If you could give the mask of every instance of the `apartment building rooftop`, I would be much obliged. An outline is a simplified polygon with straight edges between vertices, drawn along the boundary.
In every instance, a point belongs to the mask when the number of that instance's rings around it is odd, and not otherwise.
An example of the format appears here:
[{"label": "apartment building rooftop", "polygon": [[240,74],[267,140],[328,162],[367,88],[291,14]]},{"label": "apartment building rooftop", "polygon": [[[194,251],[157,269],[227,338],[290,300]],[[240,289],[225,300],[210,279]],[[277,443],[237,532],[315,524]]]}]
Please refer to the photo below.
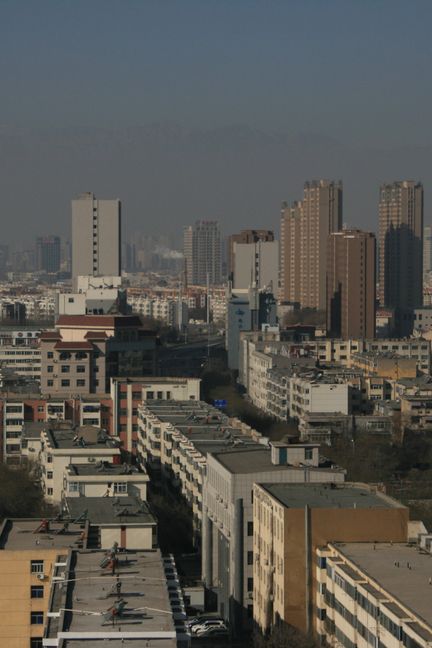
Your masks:
[{"label": "apartment building rooftop", "polygon": [[89,448],[87,449],[119,448],[119,439],[109,436],[105,431],[93,425],[75,426],[66,422],[59,424],[55,422],[48,422],[43,431],[50,446],[54,449]]},{"label": "apartment building rooftop", "polygon": [[129,496],[123,496],[119,497],[79,497],[65,498],[63,502],[63,515],[72,519],[88,519],[93,525],[106,524],[119,524],[123,523],[132,524],[156,524],[156,520],[151,512],[148,504],[137,497]]},{"label": "apartment building rooftop", "polygon": [[[45,641],[63,638],[71,647],[105,644],[123,646],[134,640],[136,645],[146,645],[171,648],[176,646],[176,626],[174,619],[165,565],[159,550],[117,552],[118,566],[115,575],[102,566],[107,557],[104,551],[74,551],[59,581],[53,583],[48,622],[45,633]],[[121,590],[126,593],[119,598],[116,594],[116,583],[121,582]],[[114,608],[121,601],[125,604],[121,612],[116,614]],[[68,578],[74,573],[79,573],[79,578]]]},{"label": "apartment building rooftop", "polygon": [[[421,549],[416,545],[411,545],[404,543],[355,543],[339,544],[333,543],[337,550],[367,576],[375,581],[378,587],[389,593],[396,601],[432,626],[432,609],[431,605],[432,589],[431,583],[432,575],[432,554]],[[422,632],[427,633],[427,640],[432,642],[432,634],[422,629]],[[399,607],[399,614],[402,618],[408,616]]]},{"label": "apartment building rooftop", "polygon": [[83,545],[84,539],[84,524],[71,522],[65,524],[64,520],[52,520],[37,518],[7,518],[2,523],[0,529],[0,550],[38,550],[71,547],[77,548]]},{"label": "apartment building rooftop", "polygon": [[130,475],[141,476],[148,479],[147,473],[144,469],[140,469],[136,466],[127,464],[113,464],[107,461],[100,461],[96,463],[80,464],[69,464],[65,469],[70,476],[93,476],[95,475],[108,476]]},{"label": "apartment building rooftop", "polygon": [[219,462],[230,472],[234,474],[239,473],[245,474],[257,472],[281,471],[289,469],[302,471],[306,470],[313,471],[319,469],[320,471],[327,470],[334,473],[339,472],[345,472],[337,467],[326,468],[321,466],[291,465],[286,463],[276,464],[272,463],[271,456],[271,450],[256,443],[253,447],[245,447],[224,452],[214,453],[215,459]]},{"label": "apartment building rooftop", "polygon": [[352,508],[356,509],[375,508],[396,508],[403,507],[403,505],[366,484],[335,483],[327,484],[294,484],[290,483],[276,484],[263,484],[259,485],[287,508],[303,508],[307,505],[311,508]]}]

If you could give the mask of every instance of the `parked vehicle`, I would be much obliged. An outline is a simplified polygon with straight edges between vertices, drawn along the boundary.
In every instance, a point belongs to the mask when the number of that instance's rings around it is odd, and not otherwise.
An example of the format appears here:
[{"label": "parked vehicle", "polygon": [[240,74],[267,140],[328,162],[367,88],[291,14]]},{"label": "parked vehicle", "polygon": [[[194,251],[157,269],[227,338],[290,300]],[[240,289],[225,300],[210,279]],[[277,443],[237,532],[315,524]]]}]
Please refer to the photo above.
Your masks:
[{"label": "parked vehicle", "polygon": [[209,629],[214,628],[222,628],[226,630],[228,629],[223,620],[218,620],[215,619],[211,620],[207,620],[200,624],[193,626],[191,630],[193,634],[197,636],[201,636],[205,634]]}]

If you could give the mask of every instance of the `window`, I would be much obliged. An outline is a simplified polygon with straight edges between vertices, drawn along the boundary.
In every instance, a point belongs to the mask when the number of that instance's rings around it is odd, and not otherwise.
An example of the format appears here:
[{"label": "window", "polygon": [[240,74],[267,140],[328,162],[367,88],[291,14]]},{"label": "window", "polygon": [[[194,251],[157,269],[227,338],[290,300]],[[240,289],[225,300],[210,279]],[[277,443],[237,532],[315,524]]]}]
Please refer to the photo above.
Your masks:
[{"label": "window", "polygon": [[49,373],[53,373],[54,367],[53,365],[48,365],[47,368],[47,372]]},{"label": "window", "polygon": [[64,387],[69,387],[70,385],[70,380],[68,379],[62,379],[61,382],[61,386]]},{"label": "window", "polygon": [[30,648],[42,648],[43,646],[43,642],[42,644],[43,639],[41,638],[31,638],[30,641]]},{"label": "window", "polygon": [[306,448],[305,451],[305,460],[312,460],[313,458],[313,449],[311,448]]},{"label": "window", "polygon": [[252,521],[248,521],[247,526],[247,534],[249,537],[253,536],[253,523]]},{"label": "window", "polygon": [[68,488],[69,492],[79,492],[80,490],[80,486],[78,482],[69,482],[69,484]]},{"label": "window", "polygon": [[326,567],[326,557],[320,556],[318,556],[317,559],[317,564],[320,569],[325,569]]},{"label": "window", "polygon": [[60,360],[67,360],[71,358],[71,353],[69,352],[61,352],[59,355]]},{"label": "window", "polygon": [[248,565],[252,565],[253,563],[253,551],[248,551],[247,554],[247,563]]},{"label": "window", "polygon": [[154,392],[152,391],[147,391],[146,394],[146,398],[147,400],[151,400],[154,399]]},{"label": "window", "polygon": [[53,352],[48,352],[47,354],[47,358],[50,359],[54,358],[53,357]]},{"label": "window", "polygon": [[48,455],[47,458],[47,463],[51,463],[53,462],[53,458],[52,455]]},{"label": "window", "polygon": [[43,406],[38,406],[38,412],[44,412],[44,406],[42,405]]},{"label": "window", "polygon": [[247,591],[249,592],[253,591],[253,579],[254,578],[250,577],[247,580]]},{"label": "window", "polygon": [[53,477],[53,472],[51,471],[49,471],[45,474],[47,474],[47,479],[52,479]]},{"label": "window", "polygon": [[162,398],[163,400],[163,393],[162,391],[158,391],[157,394],[157,399],[161,400]]},{"label": "window", "polygon": [[114,494],[127,494],[127,483],[125,482],[122,482],[118,483],[114,483],[113,486],[114,490]]},{"label": "window", "polygon": [[48,387],[52,387],[53,385],[53,380],[47,380],[47,385]]},{"label": "window", "polygon": [[33,625],[42,625],[43,623],[43,612],[41,611],[39,612],[31,612],[30,619],[30,623]]},{"label": "window", "polygon": [[79,379],[76,381],[77,387],[84,387],[86,383],[86,381],[84,379]]},{"label": "window", "polygon": [[70,366],[68,365],[61,365],[61,372],[64,373],[69,373],[70,371]]},{"label": "window", "polygon": [[44,561],[42,560],[31,560],[31,573],[43,573],[44,569]]},{"label": "window", "polygon": [[85,365],[77,365],[76,369],[77,373],[85,373],[86,368]]},{"label": "window", "polygon": [[31,586],[31,598],[43,598],[44,596],[44,588],[41,584],[36,586]]},{"label": "window", "polygon": [[52,496],[53,494],[53,488],[47,488],[47,494],[48,496]]}]

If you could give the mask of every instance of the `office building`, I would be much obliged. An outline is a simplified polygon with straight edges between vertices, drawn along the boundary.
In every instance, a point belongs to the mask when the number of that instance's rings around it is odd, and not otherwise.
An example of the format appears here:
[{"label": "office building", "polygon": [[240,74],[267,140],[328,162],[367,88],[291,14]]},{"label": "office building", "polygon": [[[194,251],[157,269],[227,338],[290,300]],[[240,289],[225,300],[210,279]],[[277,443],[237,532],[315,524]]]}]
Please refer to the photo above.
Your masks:
[{"label": "office building", "polygon": [[[384,184],[380,187],[379,210],[379,299],[381,306],[396,309],[400,318],[404,320],[413,309],[421,307],[423,303],[423,188],[421,183],[410,181],[399,181],[391,184]],[[408,332],[410,322],[405,324],[399,320],[398,328],[400,334]]]},{"label": "office building", "polygon": [[219,225],[217,221],[202,221],[196,221],[195,225],[184,228],[183,249],[187,284],[202,285],[206,285],[207,281],[211,285],[216,285],[220,284],[222,279],[221,266],[221,241]]},{"label": "office building", "polygon": [[119,200],[97,200],[93,193],[83,193],[76,199],[72,201],[72,273],[74,281],[79,276],[121,276],[121,204]]},{"label": "office building", "polygon": [[246,230],[241,230],[241,232],[237,234],[233,234],[228,237],[227,254],[228,255],[227,262],[228,278],[232,280],[232,274],[234,270],[235,251],[234,246],[236,244],[249,244],[261,242],[270,242],[274,241],[274,234],[272,230],[258,229],[248,229]]},{"label": "office building", "polygon": [[357,230],[343,230],[329,235],[328,242],[327,267],[327,332],[330,337],[346,339],[359,338],[375,338],[375,238],[374,234]]},{"label": "office building", "polygon": [[[314,606],[318,596],[325,592],[317,585],[317,576],[324,561],[317,559],[317,550],[330,542],[407,542],[409,511],[402,504],[378,491],[375,487],[364,484],[287,484],[257,482],[253,488],[253,571],[254,619],[263,631],[268,631],[278,618],[304,632],[313,632],[316,622],[325,616],[321,614],[323,605]],[[342,646],[354,646],[357,642],[349,643],[342,642]]]},{"label": "office building", "polygon": [[281,286],[280,297],[283,302],[289,302],[302,308],[311,308],[321,310],[326,309],[326,279],[328,234],[342,229],[342,184],[338,182],[320,180],[305,183],[303,201],[294,203],[291,207],[284,204],[281,215],[280,282]]},{"label": "office building", "polygon": [[36,240],[36,269],[39,271],[50,273],[60,272],[61,244],[60,237],[56,236],[47,236],[45,237],[38,237]]}]

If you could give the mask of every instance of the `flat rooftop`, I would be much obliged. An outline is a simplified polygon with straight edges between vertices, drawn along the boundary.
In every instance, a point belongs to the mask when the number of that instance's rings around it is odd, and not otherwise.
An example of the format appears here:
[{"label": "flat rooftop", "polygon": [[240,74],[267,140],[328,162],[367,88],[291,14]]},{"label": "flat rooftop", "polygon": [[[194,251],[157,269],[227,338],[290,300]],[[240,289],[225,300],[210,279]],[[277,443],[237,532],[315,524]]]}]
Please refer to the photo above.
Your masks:
[{"label": "flat rooftop", "polygon": [[432,588],[429,581],[432,577],[432,554],[419,550],[418,546],[401,543],[351,543],[343,544],[334,544],[343,555],[390,594],[394,599],[432,626]]},{"label": "flat rooftop", "polygon": [[119,443],[117,439],[108,435],[105,431],[98,427],[89,425],[79,426],[75,426],[64,424],[60,427],[55,427],[48,422],[44,430],[49,440],[51,447],[55,449],[70,449],[75,448],[79,449],[83,448],[94,449],[105,449],[109,448],[113,449],[118,447]]},{"label": "flat rooftop", "polygon": [[301,466],[301,467],[285,464],[276,465],[271,462],[271,449],[257,443],[251,446],[237,448],[230,451],[215,453],[213,455],[229,472],[242,474],[258,472],[287,470],[287,469],[304,471],[306,467],[310,471],[319,470],[327,470],[334,473],[342,471],[337,468],[332,468]]},{"label": "flat rooftop", "polygon": [[67,529],[64,528],[64,521],[49,521],[49,533],[36,532],[42,522],[42,518],[5,519],[0,528],[0,549],[5,550],[40,550],[56,548],[78,548],[82,541],[81,539],[84,528],[84,524],[75,524],[69,523]]},{"label": "flat rooftop", "polygon": [[402,508],[402,504],[383,494],[375,491],[366,485],[344,483],[340,484],[264,484],[260,485],[271,495],[287,508],[303,508],[307,505],[312,508]]},{"label": "flat rooftop", "polygon": [[106,461],[102,462],[83,464],[70,464],[66,467],[66,471],[72,476],[92,476],[96,475],[101,476],[107,476],[132,475],[148,480],[148,475],[143,469],[139,470],[137,466],[125,464],[113,464]]},{"label": "flat rooftop", "polygon": [[83,515],[83,519],[88,519],[92,525],[115,524],[156,524],[156,520],[150,510],[148,504],[137,497],[127,496],[119,497],[78,497],[64,498],[65,506],[64,515],[68,514],[73,521]]},{"label": "flat rooftop", "polygon": [[[87,645],[95,639],[108,641],[111,647],[111,638],[122,646],[121,640],[129,637],[137,640],[136,646],[145,645],[144,640],[158,638],[167,642],[166,646],[170,648],[175,645],[176,633],[168,591],[168,585],[161,555],[158,549],[153,551],[131,551],[118,553],[119,565],[116,575],[112,575],[110,569],[100,567],[101,562],[106,558],[106,551],[81,551],[73,552],[71,558],[70,572],[65,571],[64,576],[67,581],[69,574],[79,574],[79,578],[72,577],[66,588],[61,584],[53,586],[54,591],[49,611],[54,613],[68,607],[67,601],[77,602],[74,606],[58,618],[51,618],[47,626],[45,637],[52,639],[57,637],[58,633],[65,632],[70,633],[69,646],[74,646],[74,633],[80,639],[83,632],[87,634]],[[122,617],[113,623],[108,611],[117,600],[116,587],[117,580],[121,581],[121,597],[126,604]],[[155,646],[164,645],[158,641]],[[75,642],[75,648],[81,644]]]},{"label": "flat rooftop", "polygon": [[[130,645],[130,648],[148,648],[178,648],[177,639],[146,639],[143,645],[143,639],[135,639],[131,638],[121,639],[110,639],[108,644],[106,638],[92,638],[91,643],[91,648],[128,648]],[[89,640],[71,639],[66,639],[60,644],[60,648],[89,648],[90,644]]]}]

